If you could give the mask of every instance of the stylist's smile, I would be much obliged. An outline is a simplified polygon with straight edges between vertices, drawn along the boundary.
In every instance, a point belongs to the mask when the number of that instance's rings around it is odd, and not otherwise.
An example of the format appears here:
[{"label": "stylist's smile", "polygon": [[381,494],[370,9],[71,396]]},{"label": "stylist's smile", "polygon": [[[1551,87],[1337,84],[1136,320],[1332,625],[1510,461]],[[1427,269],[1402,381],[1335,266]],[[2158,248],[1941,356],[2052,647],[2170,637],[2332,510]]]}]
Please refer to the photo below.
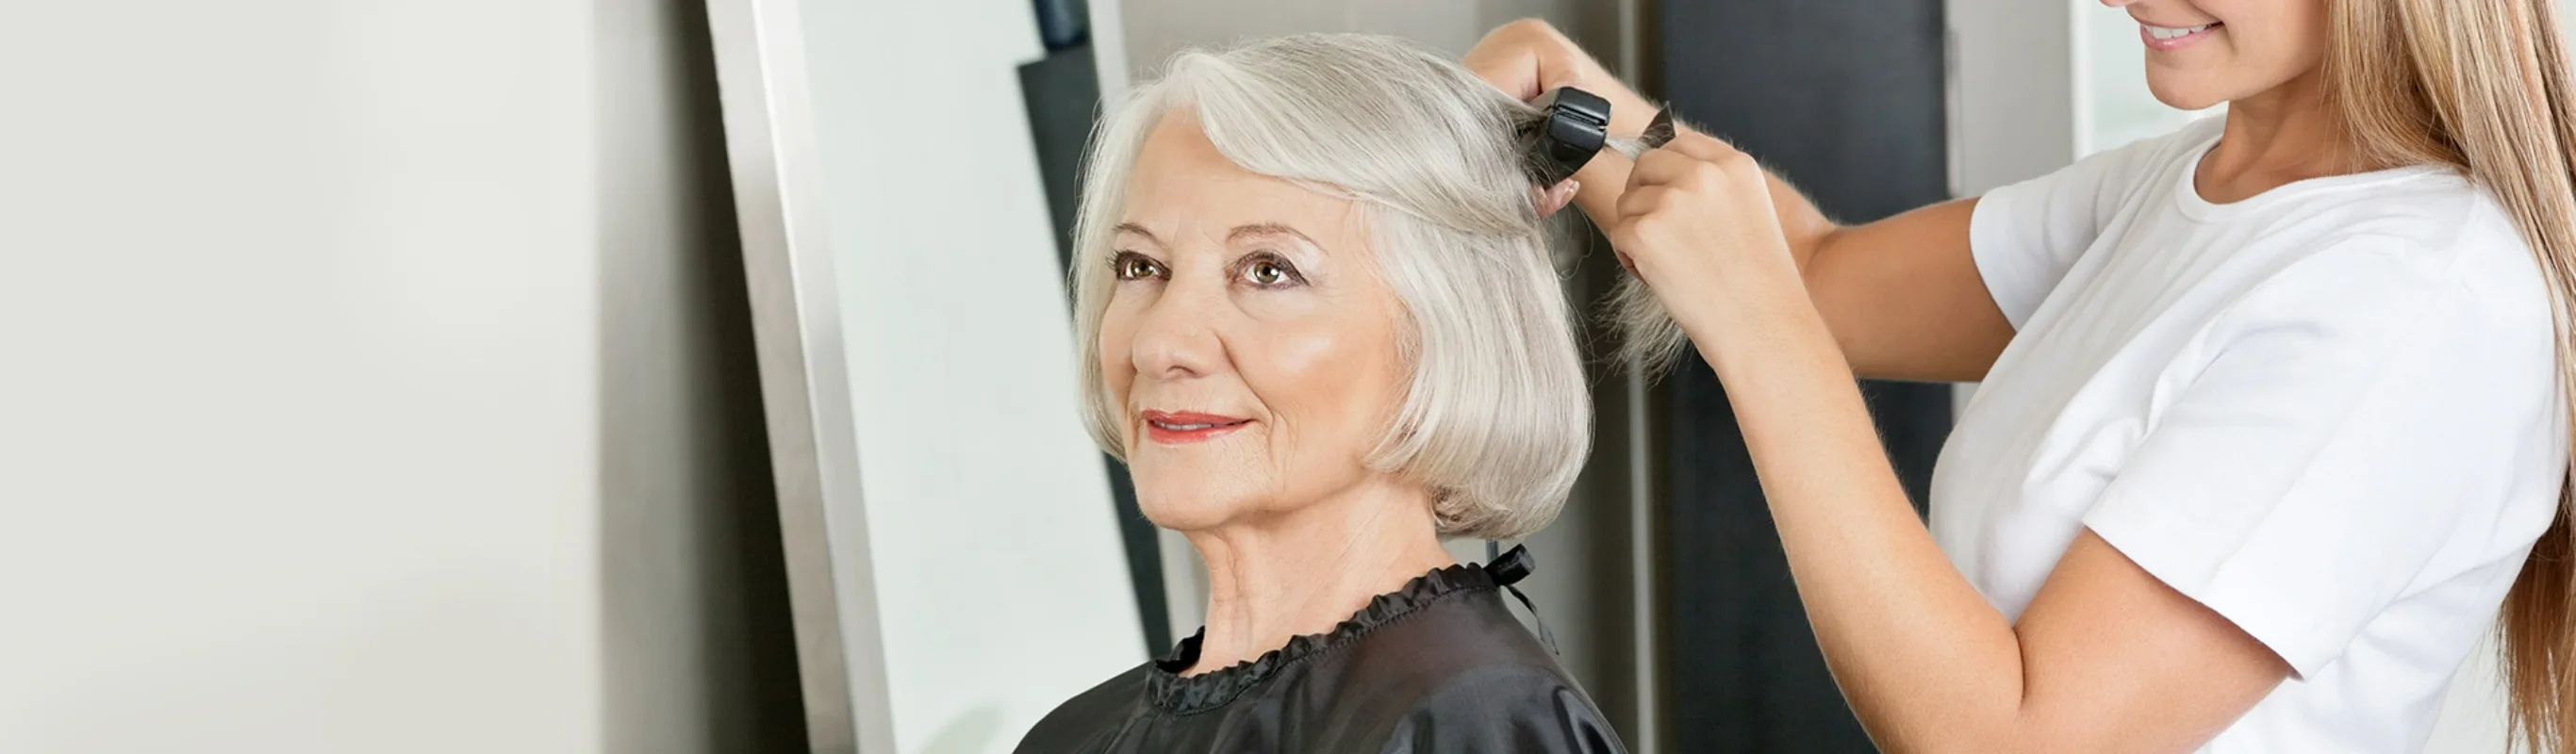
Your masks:
[{"label": "stylist's smile", "polygon": [[2155,51],[2174,51],[2193,45],[2224,25],[2214,22],[2190,26],[2173,27],[2150,24],[2140,21],[2141,37],[2148,48]]},{"label": "stylist's smile", "polygon": [[1152,441],[1162,444],[1183,444],[1210,440],[1230,433],[1250,423],[1250,419],[1239,418],[1193,412],[1167,412],[1156,410],[1147,410],[1142,413],[1148,427],[1148,436]]}]

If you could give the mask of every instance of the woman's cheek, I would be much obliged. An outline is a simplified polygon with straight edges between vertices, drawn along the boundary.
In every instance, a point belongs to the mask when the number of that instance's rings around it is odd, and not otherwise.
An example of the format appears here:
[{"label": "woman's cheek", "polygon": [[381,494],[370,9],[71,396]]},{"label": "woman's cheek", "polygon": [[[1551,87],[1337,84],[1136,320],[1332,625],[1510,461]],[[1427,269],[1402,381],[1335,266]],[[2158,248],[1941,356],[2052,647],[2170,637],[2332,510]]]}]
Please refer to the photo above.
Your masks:
[{"label": "woman's cheek", "polygon": [[1350,368],[1353,354],[1348,335],[1327,328],[1307,327],[1285,332],[1270,342],[1275,344],[1270,350],[1272,363],[1277,364],[1281,375],[1304,381],[1327,378]]},{"label": "woman's cheek", "polygon": [[[1249,342],[1261,343],[1259,365],[1244,365],[1244,378],[1273,410],[1293,414],[1309,413],[1298,409],[1317,406],[1340,406],[1349,421],[1368,423],[1365,418],[1381,414],[1382,387],[1370,383],[1387,381],[1395,356],[1391,321],[1375,321],[1371,316],[1342,316],[1269,326]],[[1320,417],[1296,416],[1311,422]],[[1344,309],[1343,314],[1361,314]]]},{"label": "woman's cheek", "polygon": [[1114,298],[1103,314],[1098,343],[1098,366],[1101,371],[1103,385],[1112,401],[1112,407],[1120,412],[1119,440],[1129,447],[1133,446],[1132,428],[1125,417],[1127,404],[1131,398],[1135,380],[1133,345],[1135,315],[1123,301]]}]

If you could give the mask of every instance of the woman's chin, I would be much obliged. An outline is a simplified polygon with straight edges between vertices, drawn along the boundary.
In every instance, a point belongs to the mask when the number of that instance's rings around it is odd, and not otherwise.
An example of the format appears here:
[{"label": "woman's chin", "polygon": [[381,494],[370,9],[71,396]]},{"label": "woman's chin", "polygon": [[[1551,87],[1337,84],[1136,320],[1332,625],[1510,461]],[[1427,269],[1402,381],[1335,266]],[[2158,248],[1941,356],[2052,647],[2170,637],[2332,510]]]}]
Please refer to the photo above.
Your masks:
[{"label": "woman's chin", "polygon": [[1240,507],[1231,503],[1232,495],[1216,490],[1196,488],[1180,489],[1167,486],[1150,487],[1140,483],[1137,488],[1139,508],[1148,521],[1161,528],[1184,532],[1205,530],[1219,526],[1234,518]]},{"label": "woman's chin", "polygon": [[1159,528],[1180,532],[1200,531],[1213,527],[1222,522],[1223,516],[1210,515],[1207,511],[1187,509],[1175,509],[1164,507],[1148,507],[1140,506],[1146,519]]}]

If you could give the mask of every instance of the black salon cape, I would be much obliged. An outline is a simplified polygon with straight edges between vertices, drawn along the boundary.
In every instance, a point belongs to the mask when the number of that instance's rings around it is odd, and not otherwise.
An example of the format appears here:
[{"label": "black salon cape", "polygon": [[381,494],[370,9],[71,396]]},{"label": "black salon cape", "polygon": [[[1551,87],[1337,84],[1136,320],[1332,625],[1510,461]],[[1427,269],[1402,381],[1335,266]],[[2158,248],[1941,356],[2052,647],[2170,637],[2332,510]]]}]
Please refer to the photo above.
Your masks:
[{"label": "black salon cape", "polygon": [[1623,752],[1622,744],[1592,702],[1504,607],[1494,575],[1476,564],[1439,568],[1372,602],[1330,633],[1301,636],[1253,661],[1194,676],[1175,675],[1196,663],[1204,632],[1182,642],[1171,654],[1117,676],[1057,707],[1028,733],[1017,750],[1023,754],[1175,754],[1263,752],[1448,754],[1474,752]]}]

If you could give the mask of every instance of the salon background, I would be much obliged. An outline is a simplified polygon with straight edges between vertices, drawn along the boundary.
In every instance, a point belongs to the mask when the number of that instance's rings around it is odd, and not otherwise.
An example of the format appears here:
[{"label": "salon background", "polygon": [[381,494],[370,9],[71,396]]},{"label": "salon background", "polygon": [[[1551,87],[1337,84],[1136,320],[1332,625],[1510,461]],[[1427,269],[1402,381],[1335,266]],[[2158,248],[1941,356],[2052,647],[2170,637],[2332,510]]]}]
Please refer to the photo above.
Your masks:
[{"label": "salon background", "polygon": [[[1761,158],[1839,219],[1855,222],[2025,178],[2194,117],[2156,106],[2136,69],[2132,26],[2088,0],[1890,0],[1868,4],[1725,0],[441,0],[0,4],[0,376],[0,752],[799,752],[848,740],[854,679],[834,676],[848,630],[938,639],[898,611],[873,614],[796,564],[847,545],[849,511],[801,520],[784,502],[813,492],[783,433],[778,347],[754,322],[790,295],[753,275],[768,227],[738,212],[776,200],[784,183],[740,185],[739,88],[723,63],[747,29],[786,34],[820,57],[911,43],[942,56],[916,64],[809,69],[815,90],[859,92],[842,127],[810,133],[820,154],[943,130],[997,146],[935,155],[959,174],[1017,178],[1027,222],[1055,235],[997,258],[1023,272],[1058,275],[1084,139],[1101,98],[1183,46],[1310,30],[1397,34],[1455,53],[1512,18],[1545,17],[1632,81]],[[1558,524],[1526,541],[1542,565],[1526,585],[1570,669],[1639,752],[1832,752],[1869,750],[1817,656],[1722,391],[1704,367],[1649,385],[1596,368],[1597,451]],[[1055,542],[1115,563],[1104,585],[1136,631],[1100,652],[1142,659],[1195,624],[1192,569],[1135,511],[1123,476],[1104,466],[1096,488],[1063,493],[1107,508],[1098,541]],[[1917,500],[1963,387],[1873,382],[1868,396],[1897,466]],[[1021,733],[1001,710],[974,706],[936,720],[896,721],[908,752],[1002,752]],[[2431,750],[2500,751],[2500,704],[2474,661]],[[898,171],[867,174],[879,212],[958,215],[961,203]],[[886,678],[881,694],[971,692],[1013,679],[922,674]],[[1619,273],[1594,252],[1565,281],[1578,300],[1595,300]],[[948,99],[864,98],[892,78],[939,78]],[[875,562],[879,583],[941,586],[939,568]],[[988,521],[995,558],[1054,536]],[[955,464],[954,448],[891,448],[904,463]],[[955,296],[972,284],[932,278],[918,295]]]}]

